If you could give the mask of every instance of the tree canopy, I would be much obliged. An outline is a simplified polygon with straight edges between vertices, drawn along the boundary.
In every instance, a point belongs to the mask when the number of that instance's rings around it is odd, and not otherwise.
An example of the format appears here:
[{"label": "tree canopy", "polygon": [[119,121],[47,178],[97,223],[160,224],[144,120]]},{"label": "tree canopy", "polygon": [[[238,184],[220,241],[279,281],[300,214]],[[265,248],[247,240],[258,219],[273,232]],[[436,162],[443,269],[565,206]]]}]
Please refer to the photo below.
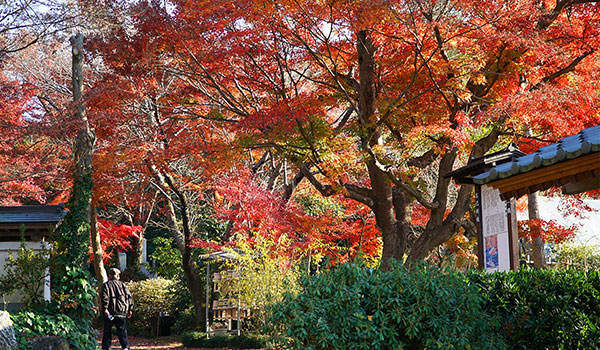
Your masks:
[{"label": "tree canopy", "polygon": [[[93,158],[94,206],[108,208],[100,214],[118,222],[101,224],[106,228],[121,224],[146,228],[153,213],[163,218],[159,224],[172,231],[185,261],[191,258],[191,247],[215,248],[235,244],[235,239],[264,236],[278,243],[278,253],[297,259],[318,256],[339,262],[361,256],[386,263],[390,259],[422,260],[438,246],[472,230],[472,186],[455,184],[444,175],[474,158],[514,142],[526,152],[600,122],[599,60],[600,9],[595,1],[573,0],[541,1],[452,1],[448,0],[370,1],[206,1],[188,0],[127,2],[84,0],[76,6],[89,22],[83,50],[86,60],[84,97],[87,117],[96,140]],[[51,57],[62,49],[57,38],[27,43],[4,63],[0,88],[3,117],[1,156],[2,196],[5,202],[61,200],[70,189],[65,152],[78,127],[69,117],[73,109],[65,93],[70,90],[58,64],[45,72],[35,63],[34,57]],[[223,227],[215,233],[204,230],[202,208],[209,208]],[[191,264],[186,272],[189,278],[198,273]]]}]

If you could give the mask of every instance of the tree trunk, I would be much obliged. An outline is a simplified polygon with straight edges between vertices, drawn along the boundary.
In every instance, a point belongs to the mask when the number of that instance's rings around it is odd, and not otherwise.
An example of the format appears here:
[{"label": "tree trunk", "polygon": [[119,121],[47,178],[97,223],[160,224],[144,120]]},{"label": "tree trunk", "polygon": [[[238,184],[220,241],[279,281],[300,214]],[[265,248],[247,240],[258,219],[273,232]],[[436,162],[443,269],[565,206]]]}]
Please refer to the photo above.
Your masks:
[{"label": "tree trunk", "polygon": [[[407,233],[403,225],[398,224],[394,210],[394,197],[392,191],[392,183],[388,175],[377,166],[375,159],[371,158],[366,161],[372,188],[373,198],[373,205],[372,209],[375,215],[376,222],[382,234],[383,245],[382,260],[383,269],[389,268],[389,263],[391,259],[402,261],[406,244]],[[375,115],[377,98],[377,88],[374,55],[375,49],[370,34],[365,30],[357,32],[357,51],[359,67],[359,123],[362,129],[361,141],[364,149],[380,144],[380,134],[377,127]],[[396,214],[402,217],[403,208],[399,208]]]},{"label": "tree trunk", "polygon": [[[174,206],[169,201],[169,212],[168,217],[172,228],[171,232],[178,248],[182,256],[182,265],[186,279],[187,285],[192,297],[192,301],[194,308],[195,318],[198,325],[203,324],[205,316],[204,312],[205,292],[205,280],[201,272],[193,258],[192,251],[189,244],[191,239],[191,233],[187,224],[182,223],[184,234],[179,230],[179,225],[177,222]],[[183,215],[185,220],[187,220],[187,215]]]},{"label": "tree trunk", "polygon": [[83,269],[87,268],[89,254],[88,247],[90,240],[91,205],[92,195],[92,158],[95,136],[91,130],[85,112],[85,107],[82,100],[83,92],[83,75],[82,71],[83,59],[82,49],[83,45],[83,36],[79,34],[71,38],[72,50],[72,87],[74,111],[73,118],[78,124],[78,132],[73,144],[74,163],[73,180],[73,185],[68,207],[69,211],[61,227],[62,233],[57,248],[64,252],[65,265],[77,266]]},{"label": "tree trunk", "polygon": [[[532,258],[534,262],[534,266],[538,268],[546,268],[546,262],[544,248],[544,243],[541,236],[541,232],[539,232],[539,227],[531,227],[531,232],[534,237],[532,239]],[[539,206],[538,202],[539,196],[538,192],[535,192],[528,195],[528,208],[529,220],[539,219]]]},{"label": "tree trunk", "polygon": [[98,282],[98,289],[108,280],[107,275],[103,261],[103,250],[101,245],[101,241],[97,224],[97,213],[95,207],[92,206],[91,225],[90,223],[91,233],[91,240],[93,259],[93,263],[96,279]]},{"label": "tree trunk", "polygon": [[136,274],[141,272],[141,268],[143,261],[143,242],[145,231],[145,226],[143,226],[141,231],[138,233],[138,237],[131,237],[131,243],[132,247],[129,251],[128,258],[127,270],[131,270],[131,273]]},{"label": "tree trunk", "polygon": [[167,218],[171,227],[170,231],[182,256],[182,265],[186,279],[187,285],[192,297],[192,302],[194,307],[195,319],[198,325],[203,324],[205,317],[203,308],[205,300],[205,280],[199,268],[193,258],[192,251],[190,245],[193,234],[190,227],[188,208],[188,203],[185,195],[175,185],[171,177],[157,169],[151,162],[147,161],[147,165],[159,183],[168,187],[176,196],[180,206],[181,218],[181,223],[178,222],[174,204],[170,197],[168,199],[168,211]]},{"label": "tree trunk", "polygon": [[[137,238],[132,238],[132,247],[128,259],[128,265],[127,269],[131,271],[134,274],[140,274],[143,261],[143,242],[146,229],[153,211],[156,200],[157,193],[156,191],[150,203],[141,203],[138,208],[137,212],[134,214],[134,218],[131,221],[131,225],[143,227],[139,233]],[[146,207],[143,205],[149,205]]]}]

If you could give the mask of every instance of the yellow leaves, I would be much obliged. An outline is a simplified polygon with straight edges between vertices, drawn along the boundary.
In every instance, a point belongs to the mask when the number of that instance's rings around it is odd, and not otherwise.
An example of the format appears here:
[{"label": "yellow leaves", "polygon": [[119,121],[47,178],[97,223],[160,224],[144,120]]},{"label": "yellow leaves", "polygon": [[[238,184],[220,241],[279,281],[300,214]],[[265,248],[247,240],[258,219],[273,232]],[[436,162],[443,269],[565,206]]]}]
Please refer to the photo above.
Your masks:
[{"label": "yellow leaves", "polygon": [[218,191],[215,191],[214,196],[215,196],[215,200],[216,204],[220,206],[222,205],[224,200],[224,196]]},{"label": "yellow leaves", "polygon": [[473,72],[471,76],[471,81],[476,85],[484,85],[487,81],[485,75],[480,72]]},{"label": "yellow leaves", "polygon": [[460,100],[467,102],[471,101],[472,94],[467,90],[465,89],[458,89],[460,90],[456,90],[455,93]]},{"label": "yellow leaves", "polygon": [[183,189],[188,190],[194,191],[198,191],[200,192],[206,189],[207,187],[208,186],[192,183],[188,183],[183,186]]}]

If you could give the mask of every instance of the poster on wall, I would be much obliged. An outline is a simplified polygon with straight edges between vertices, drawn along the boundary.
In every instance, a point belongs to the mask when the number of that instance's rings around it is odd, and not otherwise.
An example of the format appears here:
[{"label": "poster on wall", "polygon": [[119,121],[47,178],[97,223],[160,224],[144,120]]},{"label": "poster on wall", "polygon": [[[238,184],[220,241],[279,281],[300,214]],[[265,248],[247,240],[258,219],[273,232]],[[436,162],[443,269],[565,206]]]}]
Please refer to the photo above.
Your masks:
[{"label": "poster on wall", "polygon": [[484,237],[485,243],[485,269],[489,268],[496,269],[499,267],[498,256],[498,244],[497,235],[491,235],[493,236]]},{"label": "poster on wall", "polygon": [[501,199],[499,191],[491,187],[484,185],[481,188],[480,206],[481,210],[481,225],[483,236],[484,252],[483,256],[485,270],[489,272],[510,270],[509,230],[508,223],[508,218],[506,212],[506,202]]}]

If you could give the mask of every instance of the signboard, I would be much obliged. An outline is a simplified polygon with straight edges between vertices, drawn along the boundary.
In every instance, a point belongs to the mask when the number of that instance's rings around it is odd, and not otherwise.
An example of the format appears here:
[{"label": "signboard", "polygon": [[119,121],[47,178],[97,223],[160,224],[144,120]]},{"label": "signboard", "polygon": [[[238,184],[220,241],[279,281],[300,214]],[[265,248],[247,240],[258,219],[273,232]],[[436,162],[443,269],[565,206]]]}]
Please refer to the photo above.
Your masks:
[{"label": "signboard", "polygon": [[487,272],[504,271],[511,270],[510,257],[509,224],[507,214],[507,203],[500,198],[500,192],[496,189],[483,185],[481,188],[480,205],[481,211],[481,227],[483,242],[483,267]]}]

